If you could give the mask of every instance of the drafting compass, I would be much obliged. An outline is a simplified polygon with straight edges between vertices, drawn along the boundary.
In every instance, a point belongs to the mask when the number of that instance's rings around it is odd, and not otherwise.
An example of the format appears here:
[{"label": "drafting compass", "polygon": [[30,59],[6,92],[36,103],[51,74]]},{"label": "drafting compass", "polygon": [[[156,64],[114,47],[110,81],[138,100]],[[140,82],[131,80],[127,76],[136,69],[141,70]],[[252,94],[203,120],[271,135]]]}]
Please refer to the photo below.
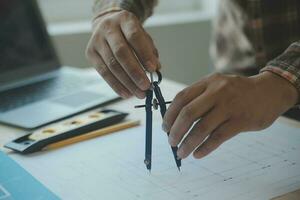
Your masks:
[{"label": "drafting compass", "polygon": [[[144,107],[146,111],[146,127],[145,148],[145,158],[144,162],[148,170],[151,171],[152,151],[152,109],[156,110],[160,109],[160,112],[163,119],[167,109],[166,104],[172,103],[170,102],[165,102],[164,98],[162,95],[159,85],[162,80],[162,76],[161,74],[158,70],[156,73],[159,80],[155,81],[153,79],[153,75],[154,74],[150,73],[151,87],[146,92],[146,96],[145,105],[134,106],[136,107],[134,108],[142,108]],[[181,165],[181,161],[182,160],[177,157],[177,152],[178,148],[177,146],[175,147],[171,147],[172,149],[173,154],[178,170],[180,170]],[[155,98],[154,96],[155,93]]]}]

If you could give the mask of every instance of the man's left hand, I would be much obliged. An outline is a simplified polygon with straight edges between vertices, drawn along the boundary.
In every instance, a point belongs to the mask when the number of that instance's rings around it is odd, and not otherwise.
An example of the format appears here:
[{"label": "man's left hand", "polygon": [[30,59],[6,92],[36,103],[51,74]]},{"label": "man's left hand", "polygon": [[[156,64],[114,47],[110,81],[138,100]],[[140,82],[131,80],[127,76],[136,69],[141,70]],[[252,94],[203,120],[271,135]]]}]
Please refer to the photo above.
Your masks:
[{"label": "man's left hand", "polygon": [[178,157],[185,158],[193,152],[194,158],[201,158],[209,154],[227,140],[241,132],[262,130],[268,127],[283,113],[297,103],[298,97],[298,92],[296,88],[286,80],[270,72],[266,72],[252,77],[230,76],[228,75],[214,74],[207,77],[180,92],[175,98],[173,102],[170,106],[164,118],[163,128],[166,132],[170,132],[169,139],[169,143],[173,146],[180,145],[178,152]]}]

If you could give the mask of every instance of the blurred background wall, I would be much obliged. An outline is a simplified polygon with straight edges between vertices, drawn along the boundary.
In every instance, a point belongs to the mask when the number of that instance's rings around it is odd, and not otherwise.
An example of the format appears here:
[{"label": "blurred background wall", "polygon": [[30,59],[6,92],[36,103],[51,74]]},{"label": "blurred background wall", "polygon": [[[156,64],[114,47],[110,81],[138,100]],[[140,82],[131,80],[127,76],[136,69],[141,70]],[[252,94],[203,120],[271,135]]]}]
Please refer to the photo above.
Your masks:
[{"label": "blurred background wall", "polygon": [[[218,0],[212,0],[208,1],[202,0],[161,0],[153,16],[146,21],[145,28],[153,38],[159,51],[163,68],[163,73],[165,77],[187,84],[194,82],[203,76],[214,70],[209,56],[209,45],[211,33],[212,20],[216,12],[216,5]],[[87,67],[91,65],[86,61],[84,53],[86,45],[91,34],[91,24],[90,22],[92,14],[91,8],[94,0],[38,0],[48,25],[48,29],[51,35],[62,62],[65,65],[80,67]]]}]

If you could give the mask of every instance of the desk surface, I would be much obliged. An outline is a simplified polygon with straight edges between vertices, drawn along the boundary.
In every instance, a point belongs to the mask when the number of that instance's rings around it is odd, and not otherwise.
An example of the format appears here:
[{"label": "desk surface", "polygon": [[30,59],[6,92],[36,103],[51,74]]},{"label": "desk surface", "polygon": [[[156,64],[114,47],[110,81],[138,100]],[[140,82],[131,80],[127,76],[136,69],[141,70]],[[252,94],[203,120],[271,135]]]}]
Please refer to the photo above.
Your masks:
[{"label": "desk surface", "polygon": [[[123,100],[118,102],[112,105],[109,105],[109,108],[118,110],[130,113],[129,117],[133,117],[133,119],[138,119],[142,120],[142,124],[146,123],[145,122],[145,113],[144,109],[135,109],[134,107],[135,105],[144,104],[144,100],[140,100],[135,98],[131,98],[133,99]],[[6,126],[0,124],[0,150],[4,150],[2,151],[7,152],[9,151],[3,147],[3,143],[4,144],[18,137],[22,136],[25,132],[22,130]],[[166,100],[167,101],[174,98],[174,97],[178,92],[179,91],[185,87],[185,85],[168,80],[163,80],[163,81],[160,87],[161,87],[164,96]],[[161,118],[158,112],[153,113],[153,119],[154,123],[155,121],[160,122]]]},{"label": "desk surface", "polygon": [[[131,113],[130,117],[134,119],[142,119],[142,124],[144,124],[145,114],[144,109],[133,109],[134,105],[145,103],[141,100],[133,99],[128,99],[130,100],[121,101],[110,106],[110,108],[121,110]],[[20,136],[25,133],[22,130],[0,125],[0,145],[1,145],[0,149],[8,153],[8,150],[2,148],[3,144],[4,144]],[[164,80],[162,84],[162,91],[167,101],[168,100],[172,99],[177,92],[184,88],[184,85],[176,83],[172,81]],[[278,200],[281,200],[297,198],[299,199],[300,195],[299,192],[293,192],[289,196],[285,198],[283,197],[279,197]],[[36,168],[35,167],[34,163],[30,164],[26,164],[26,166],[22,166],[30,172],[34,172]],[[160,123],[161,119],[159,113],[155,112],[153,116],[154,118],[154,122]],[[287,120],[282,120],[283,122],[292,126],[296,126],[300,127],[300,124]],[[55,180],[56,179],[52,179],[47,182],[47,180],[41,180],[46,186]],[[10,153],[14,159],[15,159],[15,155]],[[34,177],[37,174],[33,173]],[[45,173],[48,171],[45,169]],[[41,178],[40,176],[35,178]],[[22,165],[22,161],[20,164]],[[62,178],[64,177],[59,177]]]}]

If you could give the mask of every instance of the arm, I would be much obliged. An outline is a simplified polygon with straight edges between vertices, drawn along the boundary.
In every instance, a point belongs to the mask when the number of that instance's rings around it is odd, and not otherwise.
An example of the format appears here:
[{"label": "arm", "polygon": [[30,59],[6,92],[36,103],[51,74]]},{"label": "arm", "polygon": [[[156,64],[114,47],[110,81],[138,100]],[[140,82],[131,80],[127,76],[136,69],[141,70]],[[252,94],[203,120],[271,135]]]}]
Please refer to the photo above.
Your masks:
[{"label": "arm", "polygon": [[114,89],[114,91],[124,98],[134,95],[140,98],[145,98],[145,91],[150,87],[150,83],[145,73],[144,69],[150,72],[154,72],[160,68],[159,56],[153,41],[148,33],[143,29],[142,22],[151,15],[153,8],[156,3],[156,0],[96,0],[94,8],[93,32],[86,51],[86,56],[106,82]]},{"label": "arm", "polygon": [[163,126],[166,132],[170,131],[169,142],[172,146],[180,145],[178,152],[179,157],[184,158],[193,152],[196,158],[201,158],[209,154],[227,140],[241,132],[262,130],[268,127],[282,114],[294,106],[299,103],[300,81],[300,42],[296,42],[291,45],[283,54],[268,63],[266,67],[262,69],[260,74],[250,77],[231,76],[216,74],[205,78],[193,85],[187,88],[178,94],[169,108],[165,116]]}]

